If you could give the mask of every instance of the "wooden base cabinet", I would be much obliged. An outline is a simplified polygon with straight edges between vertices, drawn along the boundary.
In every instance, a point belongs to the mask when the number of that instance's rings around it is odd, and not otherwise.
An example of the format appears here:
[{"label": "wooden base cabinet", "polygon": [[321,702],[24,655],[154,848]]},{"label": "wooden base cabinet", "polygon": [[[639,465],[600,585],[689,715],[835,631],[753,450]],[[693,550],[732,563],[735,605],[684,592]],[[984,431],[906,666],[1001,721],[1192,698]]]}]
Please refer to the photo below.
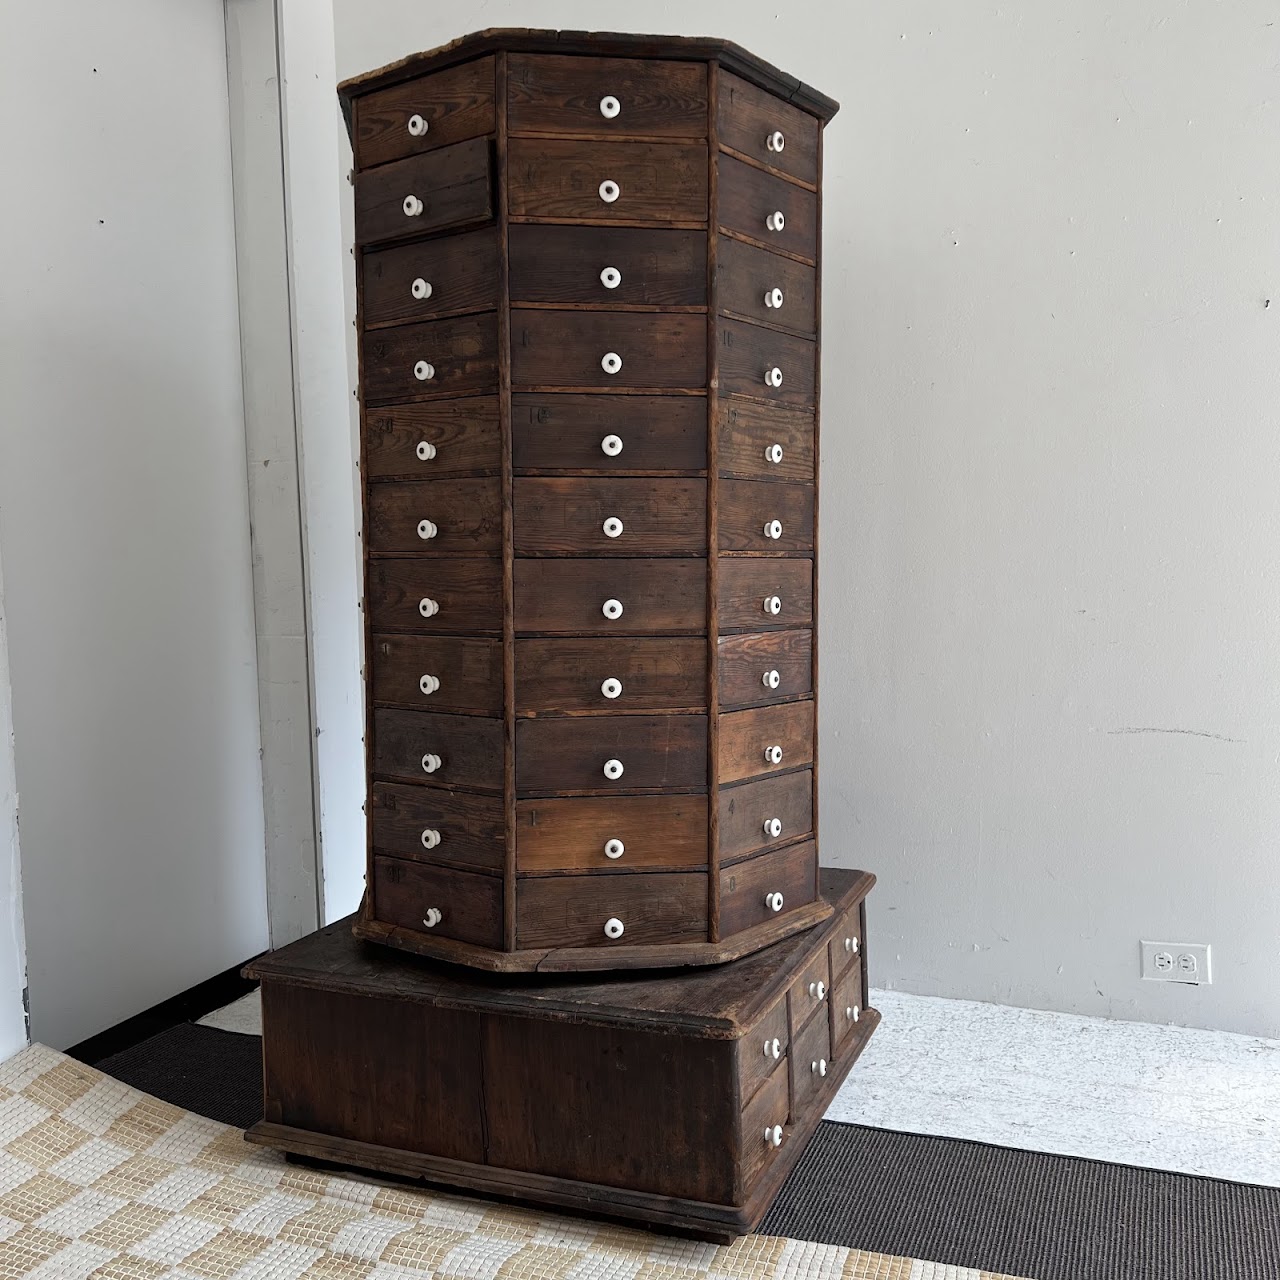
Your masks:
[{"label": "wooden base cabinet", "polygon": [[246,972],[263,984],[265,1115],[248,1139],[307,1158],[422,1179],[434,1185],[725,1240],[756,1228],[880,1018],[866,1003],[864,899],[875,879],[865,872],[822,870],[822,896],[831,914],[827,923],[722,967],[640,978],[503,979],[362,945],[344,920],[253,963]]},{"label": "wooden base cabinet", "polygon": [[368,795],[368,891],[354,930],[362,938],[492,971],[629,969],[725,963],[825,921],[830,911],[818,891],[816,595],[822,132],[838,104],[734,45],[718,40],[500,30],[481,33],[346,82],[338,89],[353,143],[364,525]]}]

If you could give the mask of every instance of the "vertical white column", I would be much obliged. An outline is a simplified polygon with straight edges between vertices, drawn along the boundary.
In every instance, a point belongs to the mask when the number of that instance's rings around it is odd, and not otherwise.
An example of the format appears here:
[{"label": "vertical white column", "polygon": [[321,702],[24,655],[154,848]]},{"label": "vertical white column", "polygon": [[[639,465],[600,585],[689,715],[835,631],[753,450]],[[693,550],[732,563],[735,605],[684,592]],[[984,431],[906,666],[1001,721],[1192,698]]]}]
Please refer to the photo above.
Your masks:
[{"label": "vertical white column", "polygon": [[8,662],[2,566],[0,569],[0,1060],[27,1044],[28,1036],[25,1002],[26,974],[25,940],[23,926],[19,847],[18,807],[10,677]]}]

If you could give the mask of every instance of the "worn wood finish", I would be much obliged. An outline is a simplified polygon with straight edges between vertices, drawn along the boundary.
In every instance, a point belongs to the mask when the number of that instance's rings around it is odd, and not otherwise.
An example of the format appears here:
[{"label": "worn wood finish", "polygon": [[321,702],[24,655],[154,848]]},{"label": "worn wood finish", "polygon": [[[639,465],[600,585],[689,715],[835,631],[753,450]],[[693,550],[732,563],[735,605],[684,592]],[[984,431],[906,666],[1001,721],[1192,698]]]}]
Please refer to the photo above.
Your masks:
[{"label": "worn wood finish", "polygon": [[481,870],[502,871],[505,843],[501,803],[495,798],[425,786],[384,783],[375,783],[370,789],[370,811],[375,851],[401,858]]},{"label": "worn wood finish", "polygon": [[[814,414],[801,408],[792,410],[743,399],[722,401],[717,418],[719,442],[718,473],[728,478],[813,483],[815,471]],[[770,451],[776,446],[782,450],[781,460],[775,460],[776,454]]]},{"label": "worn wood finish", "polygon": [[783,1147],[795,1140],[790,1121],[789,1090],[789,1057],[768,1078],[765,1086],[758,1091],[742,1112],[738,1140],[742,1156],[741,1184],[744,1190],[757,1184],[769,1170],[783,1159],[781,1150],[766,1139],[765,1132],[779,1125],[784,1128]]},{"label": "worn wood finish", "polygon": [[[775,252],[792,255],[811,265],[815,262],[817,249],[818,198],[813,192],[726,155],[719,165],[718,224],[724,232]],[[771,229],[767,220],[775,211],[784,214],[782,230]]]},{"label": "worn wood finish", "polygon": [[[721,785],[811,764],[814,735],[814,706],[811,700],[726,713],[721,716],[722,757],[719,778]],[[782,761],[776,764],[765,758],[765,748],[776,745],[782,749]]]},{"label": "worn wood finish", "polygon": [[419,555],[446,555],[462,553],[499,553],[502,545],[501,493],[496,479],[461,479],[412,483],[388,482],[370,487],[367,497],[370,551],[375,554],[400,553]]},{"label": "worn wood finish", "polygon": [[810,693],[812,688],[812,635],[807,631],[769,631],[721,638],[718,644],[718,656],[720,687],[720,706],[725,709],[777,701]]},{"label": "worn wood finish", "polygon": [[[355,229],[357,245],[370,245],[489,222],[494,216],[490,143],[479,138],[358,173],[355,180]],[[407,211],[405,201],[412,196],[420,204],[414,212]]]},{"label": "worn wood finish", "polygon": [[367,410],[364,416],[366,479],[428,479],[469,475],[496,475],[500,472],[501,454],[498,396],[485,396],[381,406]]},{"label": "worn wood finish", "polygon": [[[720,633],[808,627],[812,619],[813,561],[807,558],[776,558],[723,556],[719,556]],[[778,613],[771,612],[773,597],[777,598]]]},{"label": "worn wood finish", "polygon": [[477,945],[497,948],[502,945],[502,902],[503,880],[499,877],[427,865],[421,862],[376,855],[374,859],[372,889],[381,918],[390,924],[415,929],[430,928],[435,935]]},{"label": "worn wood finish", "polygon": [[791,1110],[793,1115],[804,1114],[823,1090],[826,1078],[835,1070],[830,1039],[830,1031],[827,1017],[818,1014],[793,1038],[790,1065],[792,1074],[791,1089]]},{"label": "worn wood finish", "polygon": [[373,635],[371,693],[376,705],[500,715],[502,708],[502,644],[496,639],[396,634]]},{"label": "worn wood finish", "polygon": [[831,982],[827,948],[816,948],[810,955],[792,982],[788,995],[790,1027],[793,1040],[812,1018],[827,1008]]},{"label": "worn wood finish", "polygon": [[[813,341],[741,321],[721,318],[720,323],[720,384],[723,395],[742,396],[796,408],[812,409],[816,402],[816,350]],[[783,379],[781,386],[766,385],[765,372],[775,368],[781,371]]]},{"label": "worn wood finish", "polygon": [[[817,330],[816,271],[811,266],[745,242],[726,237],[720,247],[717,269],[717,310],[719,314],[732,316],[812,337]],[[781,304],[777,300],[775,290],[781,291]]]},{"label": "worn wood finish", "polygon": [[397,630],[428,634],[442,633],[501,634],[502,597],[501,563],[498,559],[473,557],[457,558],[432,557],[408,559],[372,557],[367,564],[366,590],[372,629],[379,632]]},{"label": "worn wood finish", "polygon": [[410,243],[367,253],[364,258],[363,291],[365,328],[424,321],[447,316],[497,308],[499,292],[495,286],[499,262],[499,236],[496,226],[466,233]]},{"label": "worn wood finish", "polygon": [[789,1050],[789,1032],[786,996],[780,998],[765,1012],[739,1046],[739,1094],[745,1109],[760,1086],[774,1074],[780,1074],[785,1082],[787,1075],[786,1056]]},{"label": "worn wood finish", "polygon": [[[813,535],[814,486],[781,483],[762,485],[747,481],[722,480],[720,484],[720,515],[719,550],[726,551],[790,552],[813,550]],[[773,539],[765,529],[775,519],[783,525],[780,535]]]},{"label": "worn wood finish", "polygon": [[[722,76],[717,105],[717,122],[720,145],[771,169],[811,185],[817,185],[820,122],[810,114],[779,100],[777,96],[727,72]],[[770,141],[778,131],[782,134],[782,149],[770,146]]]},{"label": "worn wood finish", "polygon": [[833,977],[837,977],[860,959],[862,931],[858,910],[854,909],[843,916],[836,926],[831,945],[830,962]]},{"label": "worn wood finish", "polygon": [[[761,850],[779,846],[811,833],[813,828],[811,779],[808,771],[803,770],[720,789],[718,796],[722,865],[735,861]],[[776,837],[765,824],[776,819],[782,828]]]},{"label": "worn wood finish", "polygon": [[[630,559],[623,561],[616,559],[517,559],[515,566],[515,626],[518,634],[602,635],[613,636],[653,634],[682,635],[706,633],[706,561],[690,559]],[[607,617],[603,606],[615,599],[624,609],[618,618]]]},{"label": "worn wood finish", "polygon": [[[497,320],[492,313],[452,318],[399,327],[370,330],[361,340],[366,402],[412,399],[450,395],[470,395],[495,391],[498,385]],[[429,366],[426,377],[417,376],[422,365]]]},{"label": "worn wood finish", "polygon": [[530,716],[560,713],[707,710],[707,675],[705,643],[696,638],[655,637],[651,638],[523,638],[516,641],[516,714]]},{"label": "worn wood finish", "polygon": [[721,930],[724,937],[765,922],[776,912],[768,901],[768,895],[782,893],[784,909],[813,901],[815,897],[816,849],[812,840],[766,852],[722,868],[720,875]]},{"label": "worn wood finish", "polygon": [[[649,943],[673,944],[705,940],[707,930],[705,871],[694,873],[623,873],[605,876],[588,875],[524,878],[517,883],[517,946],[525,948],[564,946],[612,948],[616,946]],[[606,934],[606,924],[613,919],[624,927],[616,940]]]},{"label": "worn wood finish", "polygon": [[858,1030],[864,1008],[864,998],[861,965],[856,962],[847,972],[838,977],[833,976],[833,988],[830,1000],[830,1036],[832,1056],[838,1056],[845,1051]]},{"label": "worn wood finish", "polygon": [[[707,797],[703,795],[661,795],[657,796],[548,798],[516,802],[516,865],[522,874],[574,871],[614,872],[657,867],[694,870],[707,864]],[[611,846],[612,857],[606,850],[612,840],[622,843],[622,849]]]},{"label": "worn wood finish", "polygon": [[[503,754],[502,721],[483,717],[392,709],[376,709],[373,714],[374,747],[373,768],[375,776],[445,786],[456,786],[493,793],[501,791]],[[437,755],[441,762],[431,770],[424,761],[424,756]]]}]

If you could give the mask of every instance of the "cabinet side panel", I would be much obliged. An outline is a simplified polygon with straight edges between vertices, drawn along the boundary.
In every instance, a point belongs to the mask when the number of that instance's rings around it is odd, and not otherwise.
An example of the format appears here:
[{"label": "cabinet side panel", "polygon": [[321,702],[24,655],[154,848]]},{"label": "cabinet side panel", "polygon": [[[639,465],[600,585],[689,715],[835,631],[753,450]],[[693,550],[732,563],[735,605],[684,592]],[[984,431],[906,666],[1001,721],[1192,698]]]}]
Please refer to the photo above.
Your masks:
[{"label": "cabinet side panel", "polygon": [[[719,547],[718,414],[719,351],[718,334],[718,260],[719,256],[718,175],[720,160],[718,137],[718,98],[720,90],[719,64],[708,64],[708,156],[707,321],[707,521],[708,697],[709,701],[708,780],[713,792],[719,777],[719,720],[720,686],[718,654],[719,620],[718,583],[719,571]],[[720,900],[719,881],[720,847],[718,806],[713,802],[708,805],[708,935],[712,943],[720,940]]]}]

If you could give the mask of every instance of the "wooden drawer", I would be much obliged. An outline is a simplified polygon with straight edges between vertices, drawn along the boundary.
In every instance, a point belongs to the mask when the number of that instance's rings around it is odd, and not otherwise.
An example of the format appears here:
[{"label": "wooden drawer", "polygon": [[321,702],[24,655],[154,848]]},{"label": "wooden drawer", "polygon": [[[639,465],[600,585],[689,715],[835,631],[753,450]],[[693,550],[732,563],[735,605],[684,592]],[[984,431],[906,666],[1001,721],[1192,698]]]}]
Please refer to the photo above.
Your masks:
[{"label": "wooden drawer", "polygon": [[500,553],[502,532],[500,481],[495,478],[420,482],[386,482],[369,487],[366,497],[370,553],[446,554],[460,552]]},{"label": "wooden drawer", "polygon": [[700,479],[592,478],[519,477],[514,481],[513,522],[515,553],[617,555],[705,554],[707,547],[706,522],[706,482]]},{"label": "wooden drawer", "polygon": [[[766,481],[786,481],[813,484],[815,472],[815,415],[811,410],[791,409],[739,399],[720,401],[718,411],[718,471],[721,476]],[[781,447],[782,457],[775,461],[774,446]]]},{"label": "wooden drawer", "polygon": [[[518,633],[625,635],[644,634],[705,634],[707,629],[706,602],[707,561],[699,559],[620,560],[616,559],[517,559],[514,568],[514,600],[515,628]],[[623,610],[615,619],[604,612],[615,601]]]},{"label": "wooden drawer", "polygon": [[833,1054],[838,1056],[849,1046],[859,1026],[864,1006],[864,996],[861,964],[856,962],[841,976],[835,978],[830,1003],[831,1042]]},{"label": "wooden drawer", "polygon": [[[813,340],[779,332],[737,320],[721,319],[719,323],[719,385],[722,395],[739,395],[798,408],[812,408],[816,402],[816,347]],[[766,383],[766,370],[781,370],[782,384],[774,387]]]},{"label": "wooden drawer", "polygon": [[421,709],[503,714],[502,648],[500,640],[429,635],[386,634],[373,636],[370,675],[372,697],[375,704],[404,706]]},{"label": "wooden drawer", "polygon": [[366,403],[383,400],[418,399],[443,395],[467,395],[494,391],[498,383],[497,356],[497,318],[491,313],[369,331],[362,336],[362,390]]},{"label": "wooden drawer", "polygon": [[750,633],[720,639],[718,643],[719,699],[722,708],[766,703],[812,692],[812,632],[799,630]]},{"label": "wooden drawer", "polygon": [[816,1016],[810,1020],[803,1030],[793,1036],[791,1055],[792,1089],[792,1114],[801,1114],[810,1107],[825,1087],[827,1075],[831,1072],[833,1057],[827,1016]]},{"label": "wooden drawer", "polygon": [[513,453],[515,471],[570,470],[575,471],[705,473],[707,458],[707,407],[703,397],[626,395],[518,393],[512,397]]},{"label": "wooden drawer", "polygon": [[364,467],[367,481],[391,478],[423,479],[470,474],[498,475],[502,463],[498,397],[485,396],[384,406],[366,411],[364,419]]},{"label": "wooden drawer", "polygon": [[[353,101],[353,148],[357,167],[362,169],[494,132],[496,116],[494,58],[484,57],[357,98]],[[416,115],[426,126],[424,130],[414,121],[412,133],[410,123]]]},{"label": "wooden drawer", "polygon": [[770,628],[807,627],[812,622],[813,562],[808,559],[798,559],[722,556],[718,560],[719,627],[721,634]]},{"label": "wooden drawer", "polygon": [[357,245],[365,246],[489,222],[494,217],[490,147],[488,140],[478,138],[428,153],[399,160],[357,174],[355,181],[355,233]]},{"label": "wooden drawer", "polygon": [[505,826],[501,799],[414,785],[375,783],[369,792],[373,847],[377,852],[434,864],[457,864],[500,871],[504,865]]},{"label": "wooden drawer", "polygon": [[707,710],[707,644],[702,638],[522,638],[516,642],[516,714],[533,715],[570,711]]},{"label": "wooden drawer", "polygon": [[[821,947],[809,958],[803,970],[791,985],[788,998],[791,1034],[794,1042],[802,1029],[821,1011],[825,1014],[830,993],[831,978],[826,947]],[[828,1019],[824,1016],[819,1020],[825,1025]]]},{"label": "wooden drawer", "polygon": [[373,774],[445,786],[460,786],[491,793],[501,793],[503,780],[503,725],[500,719],[392,709],[376,709],[373,714]]},{"label": "wooden drawer", "polygon": [[[739,1139],[744,1190],[747,1194],[772,1161],[777,1159],[790,1138],[789,1059],[783,1058],[779,1069],[773,1071],[743,1109]],[[781,1128],[780,1145],[776,1147],[769,1138],[777,1126]]]},{"label": "wooden drawer", "polygon": [[[818,182],[820,125],[817,118],[732,74],[720,73],[717,109],[717,131],[720,144],[754,160],[808,183]],[[778,132],[781,136],[781,150],[770,142]]]},{"label": "wooden drawer", "polygon": [[[720,870],[720,938],[727,938],[745,929],[779,918],[766,898],[778,892],[783,896],[783,911],[806,905],[816,899],[817,857],[815,844],[810,841],[766,852]],[[827,957],[824,948],[822,954],[824,967]]]},{"label": "wooden drawer", "polygon": [[[521,793],[592,792],[604,793],[665,788],[701,788],[707,784],[707,717],[699,715],[638,715],[519,721],[516,727],[516,787]],[[612,760],[623,764],[623,773],[617,777],[606,776],[605,765]]]},{"label": "wooden drawer", "polygon": [[717,253],[717,306],[720,312],[788,329],[805,336],[813,336],[817,329],[817,298],[816,271],[814,267],[752,245],[726,237],[720,241]]},{"label": "wooden drawer", "polygon": [[[581,388],[703,389],[706,382],[706,323],[702,315],[538,310],[520,310],[512,313],[512,382],[520,387]],[[604,368],[609,356],[622,361],[611,374]]]},{"label": "wooden drawer", "polygon": [[503,944],[503,881],[500,877],[435,866],[379,855],[373,858],[373,914],[380,921],[417,932],[431,931],[432,935],[481,946],[500,948]]},{"label": "wooden drawer", "polygon": [[846,914],[833,934],[830,946],[830,965],[833,976],[837,977],[850,967],[860,961],[862,946],[861,906],[854,907]]},{"label": "wooden drawer", "polygon": [[[591,304],[606,306],[678,306],[706,306],[707,240],[705,231],[578,226],[518,225],[510,227],[510,295],[513,303]],[[602,276],[609,268],[618,274],[607,286]]]},{"label": "wooden drawer", "polygon": [[[813,828],[812,793],[812,771],[802,770],[720,790],[718,797],[720,860],[722,865],[765,848],[774,847],[811,833]],[[775,819],[782,825],[777,837],[765,825]]]},{"label": "wooden drawer", "polygon": [[654,867],[706,868],[708,850],[707,798],[703,795],[596,797],[552,798],[516,802],[516,859],[519,872],[627,870]]},{"label": "wooden drawer", "polygon": [[[705,144],[511,139],[508,148],[508,209],[512,218],[551,221],[584,221],[601,224],[706,224],[707,217],[708,164]],[[607,182],[615,185],[617,197],[607,201],[600,189]]]},{"label": "wooden drawer", "polygon": [[493,227],[365,253],[362,268],[361,323],[366,327],[423,321],[442,316],[495,309],[498,301],[499,258],[497,230]]},{"label": "wooden drawer", "polygon": [[695,138],[706,138],[708,121],[706,66],[700,63],[614,58],[512,54],[508,62],[507,93],[508,126],[510,133],[559,134],[606,138],[614,135]]},{"label": "wooden drawer", "polygon": [[[719,784],[724,784],[813,764],[814,706],[811,700],[731,712],[721,715],[719,726]],[[766,750],[775,746],[782,748],[782,760],[777,764],[766,758]]]},{"label": "wooden drawer", "polygon": [[785,1063],[789,1042],[786,999],[784,995],[768,1010],[757,1024],[743,1036],[738,1045],[740,1098],[745,1105],[769,1076],[778,1070],[785,1078],[787,1073]]},{"label": "wooden drawer", "polygon": [[[792,183],[727,156],[722,156],[719,167],[718,225],[729,234],[743,237],[765,248],[795,255],[811,264],[816,261],[818,226],[818,198],[816,194]],[[770,226],[769,219],[777,213],[783,213],[783,229],[777,230]]]},{"label": "wooden drawer", "polygon": [[[813,545],[814,490],[812,485],[768,483],[724,479],[720,484],[718,539],[720,550],[768,552],[809,551]],[[769,535],[777,529],[771,523],[776,520],[782,525],[780,535],[775,538]]]},{"label": "wooden drawer", "polygon": [[366,589],[371,626],[374,631],[394,629],[423,633],[460,632],[500,634],[502,629],[502,563],[497,559],[431,557],[407,559],[371,558],[367,565]]},{"label": "wooden drawer", "polygon": [[[707,873],[685,873],[654,873],[526,878],[518,881],[516,895],[516,941],[519,948],[574,946],[621,946],[705,941],[707,933]],[[619,922],[623,928],[606,933],[607,923]]]}]

